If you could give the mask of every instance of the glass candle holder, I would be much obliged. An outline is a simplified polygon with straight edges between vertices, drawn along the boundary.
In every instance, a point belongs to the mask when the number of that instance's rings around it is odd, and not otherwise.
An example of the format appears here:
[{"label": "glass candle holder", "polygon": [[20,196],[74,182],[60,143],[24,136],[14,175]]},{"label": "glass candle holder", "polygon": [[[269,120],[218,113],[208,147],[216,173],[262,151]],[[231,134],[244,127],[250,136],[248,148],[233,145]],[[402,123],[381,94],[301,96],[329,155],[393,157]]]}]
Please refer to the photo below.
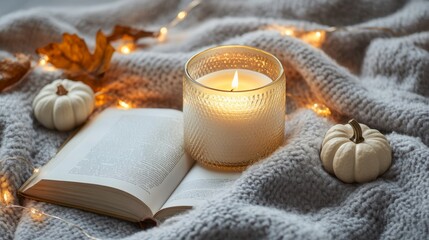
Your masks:
[{"label": "glass candle holder", "polygon": [[195,55],[189,59],[185,66],[185,72],[183,84],[183,105],[185,149],[195,160],[203,165],[210,167],[234,170],[240,170],[266,156],[271,153],[282,144],[284,139],[285,117],[286,80],[281,62],[272,54],[256,48],[237,45],[230,45],[211,48]]}]

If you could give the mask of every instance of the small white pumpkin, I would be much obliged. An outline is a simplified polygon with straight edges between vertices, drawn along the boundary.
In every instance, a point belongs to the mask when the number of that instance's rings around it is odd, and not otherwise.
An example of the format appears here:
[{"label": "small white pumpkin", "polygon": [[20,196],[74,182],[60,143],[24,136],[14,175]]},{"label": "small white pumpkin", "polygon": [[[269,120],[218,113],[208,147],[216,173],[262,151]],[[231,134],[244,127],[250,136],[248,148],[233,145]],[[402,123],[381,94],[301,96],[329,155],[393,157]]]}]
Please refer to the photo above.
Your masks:
[{"label": "small white pumpkin", "polygon": [[50,129],[56,129],[62,131],[70,130],[86,121],[88,117],[92,112],[94,108],[94,93],[90,87],[83,83],[64,79],[58,79],[42,88],[33,101],[33,108],[36,119],[44,126]]},{"label": "small white pumpkin", "polygon": [[326,134],[323,142],[320,156],[323,165],[326,170],[344,182],[349,183],[357,182],[360,183],[367,182],[375,179],[386,171],[391,164],[391,147],[385,136],[375,129],[371,129],[367,126],[363,124],[359,124],[356,120],[352,119],[346,125],[338,124],[329,129]]}]

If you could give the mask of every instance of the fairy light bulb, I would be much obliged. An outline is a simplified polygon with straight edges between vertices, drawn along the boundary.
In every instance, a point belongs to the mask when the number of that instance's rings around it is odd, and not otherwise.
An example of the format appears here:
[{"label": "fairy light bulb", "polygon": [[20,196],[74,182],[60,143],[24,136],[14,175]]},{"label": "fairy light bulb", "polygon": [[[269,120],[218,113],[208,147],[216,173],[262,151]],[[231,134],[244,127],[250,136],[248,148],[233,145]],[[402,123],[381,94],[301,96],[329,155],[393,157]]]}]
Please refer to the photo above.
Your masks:
[{"label": "fairy light bulb", "polygon": [[120,100],[118,102],[118,106],[123,109],[130,109],[131,107],[132,106],[128,103],[124,101]]},{"label": "fairy light bulb", "polygon": [[39,58],[38,65],[40,66],[44,66],[48,63],[49,59],[49,57],[45,55],[43,55]]},{"label": "fairy light bulb", "polygon": [[131,51],[130,47],[126,45],[120,47],[120,52],[123,54],[129,54]]},{"label": "fairy light bulb", "polygon": [[166,39],[168,33],[168,29],[173,27],[175,26],[182,21],[187,17],[189,12],[196,7],[201,3],[201,0],[192,0],[185,8],[185,9],[179,12],[178,13],[174,19],[163,27],[160,28],[158,32],[158,36],[157,38],[159,42],[164,42]]},{"label": "fairy light bulb", "polygon": [[177,18],[181,20],[183,20],[187,15],[188,14],[184,11],[182,11],[178,13]]},{"label": "fairy light bulb", "polygon": [[168,31],[167,27],[162,27],[161,29],[160,27],[158,38],[159,41],[162,42],[166,40],[166,37],[168,33]]},{"label": "fairy light bulb", "polygon": [[12,201],[12,194],[7,190],[6,189],[3,193],[2,198],[2,202],[7,205],[11,203]]},{"label": "fairy light bulb", "polygon": [[42,69],[49,72],[56,71],[56,68],[53,66],[49,64],[49,57],[46,55],[41,55],[37,63],[38,66],[42,67]]},{"label": "fairy light bulb", "polygon": [[36,221],[42,221],[44,218],[44,214],[40,211],[35,208],[30,208],[29,213],[30,211],[31,218]]},{"label": "fairy light bulb", "polygon": [[327,117],[331,115],[331,112],[329,108],[323,104],[315,103],[314,104],[307,106],[313,111],[320,116],[325,117]]},{"label": "fairy light bulb", "polygon": [[287,36],[294,36],[294,31],[291,29],[287,29],[285,30],[284,30],[283,34]]},{"label": "fairy light bulb", "polygon": [[325,39],[326,33],[325,31],[311,31],[307,33],[302,35],[300,38],[305,42],[315,47],[321,47]]}]

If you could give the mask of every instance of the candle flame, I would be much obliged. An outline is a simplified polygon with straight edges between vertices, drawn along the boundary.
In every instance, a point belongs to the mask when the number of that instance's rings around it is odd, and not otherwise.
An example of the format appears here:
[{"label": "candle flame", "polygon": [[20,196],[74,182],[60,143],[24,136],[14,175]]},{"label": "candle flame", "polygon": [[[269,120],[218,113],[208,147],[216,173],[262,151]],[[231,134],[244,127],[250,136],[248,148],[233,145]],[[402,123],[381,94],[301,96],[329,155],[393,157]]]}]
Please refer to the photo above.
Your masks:
[{"label": "candle flame", "polygon": [[238,76],[238,72],[236,69],[233,80],[232,81],[232,88],[231,92],[232,91],[238,88],[238,82],[239,84],[238,80],[239,82]]}]

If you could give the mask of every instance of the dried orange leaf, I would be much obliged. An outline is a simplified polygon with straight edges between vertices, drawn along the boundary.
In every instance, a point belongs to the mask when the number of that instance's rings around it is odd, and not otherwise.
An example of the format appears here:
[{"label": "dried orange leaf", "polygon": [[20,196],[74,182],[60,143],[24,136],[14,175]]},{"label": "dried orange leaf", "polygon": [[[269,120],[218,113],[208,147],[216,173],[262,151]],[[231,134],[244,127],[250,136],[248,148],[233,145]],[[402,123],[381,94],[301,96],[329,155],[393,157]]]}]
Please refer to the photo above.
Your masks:
[{"label": "dried orange leaf", "polygon": [[64,70],[70,79],[82,81],[89,85],[96,91],[102,86],[102,78],[109,67],[111,58],[114,52],[114,48],[109,43],[105,35],[100,31],[97,32],[95,49],[93,54],[91,54],[84,40],[75,34],[69,34],[67,33],[63,34],[63,42],[59,43],[51,43],[44,47],[36,49],[36,53],[47,56],[51,64],[56,67]]},{"label": "dried orange leaf", "polygon": [[29,70],[31,66],[31,64],[30,57],[26,55],[22,54],[17,54],[15,55],[16,59],[13,59],[7,58],[0,61],[0,91],[1,91],[10,86],[18,82]]},{"label": "dried orange leaf", "polygon": [[90,65],[91,72],[95,72],[99,74],[101,74],[105,72],[108,68],[110,64],[111,57],[115,51],[115,49],[111,46],[106,37],[100,30],[97,34],[96,39],[96,47],[94,53],[95,58],[93,59],[94,61],[92,65]]},{"label": "dried orange leaf", "polygon": [[122,39],[136,41],[141,38],[150,37],[157,37],[157,32],[142,30],[126,26],[116,25],[114,28],[113,32],[107,37],[108,42],[117,41],[115,40]]}]

